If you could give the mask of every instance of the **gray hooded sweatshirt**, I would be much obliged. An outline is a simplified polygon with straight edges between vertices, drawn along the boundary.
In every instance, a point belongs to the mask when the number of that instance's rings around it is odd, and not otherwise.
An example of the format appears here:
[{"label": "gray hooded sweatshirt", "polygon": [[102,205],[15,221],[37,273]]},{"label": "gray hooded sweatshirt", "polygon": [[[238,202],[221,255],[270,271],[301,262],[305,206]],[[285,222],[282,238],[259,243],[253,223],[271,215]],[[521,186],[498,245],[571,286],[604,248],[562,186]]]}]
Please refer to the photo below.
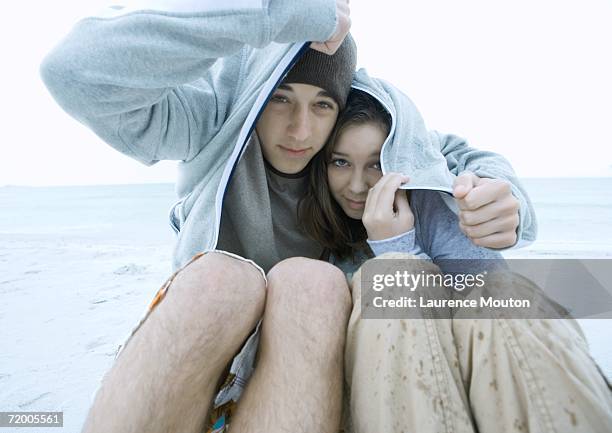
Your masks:
[{"label": "gray hooded sweatshirt", "polygon": [[[316,0],[289,2],[278,0],[151,0],[135,2],[135,7],[112,6],[97,16],[82,19],[46,57],[41,66],[41,75],[50,92],[65,111],[84,124],[115,149],[147,165],[163,160],[179,160],[176,190],[178,199],[171,211],[171,223],[177,233],[173,262],[174,269],[182,267],[198,252],[215,249],[219,239],[223,199],[233,173],[251,141],[254,125],[270,94],[308,45],[305,41],[325,41],[334,33],[336,25],[335,0]],[[509,180],[521,205],[518,235],[522,242],[535,240],[536,225],[534,212],[510,165],[500,155],[470,148],[462,138],[426,131],[421,120],[410,117],[410,107],[401,93],[381,82],[371,81],[363,71],[356,75],[355,86],[376,96],[394,117],[392,131],[382,151],[383,171],[401,171],[411,176],[415,187],[449,192],[454,176],[467,169],[480,176]],[[252,337],[231,366],[235,379],[216,399],[217,404],[236,398],[252,369],[257,340]]]},{"label": "gray hooded sweatshirt", "polygon": [[[173,225],[178,231],[173,263],[175,270],[185,264],[198,252],[214,249],[218,241],[222,200],[232,174],[249,141],[255,122],[268,97],[305,47],[304,41],[324,41],[336,30],[335,0],[317,0],[299,2],[236,0],[223,2],[174,0],[151,0],[133,8],[111,7],[98,16],[82,19],[46,57],[41,66],[42,77],[52,95],[67,112],[90,128],[115,149],[147,165],[163,160],[178,160],[177,201],[171,213]],[[536,228],[534,212],[510,165],[499,155],[470,148],[459,137],[429,132],[425,147],[419,141],[404,141],[384,148],[382,162],[384,170],[398,170],[406,160],[419,161],[410,166],[419,172],[406,171],[415,181],[420,175],[428,186],[445,190],[451,187],[449,176],[429,176],[433,168],[441,172],[445,165],[453,175],[468,169],[480,176],[507,179],[512,183],[514,195],[521,201],[519,239],[529,242],[535,240]],[[372,84],[363,73],[355,82],[358,87],[367,90]],[[401,130],[396,117],[393,128]],[[396,101],[382,100],[386,105]]]}]

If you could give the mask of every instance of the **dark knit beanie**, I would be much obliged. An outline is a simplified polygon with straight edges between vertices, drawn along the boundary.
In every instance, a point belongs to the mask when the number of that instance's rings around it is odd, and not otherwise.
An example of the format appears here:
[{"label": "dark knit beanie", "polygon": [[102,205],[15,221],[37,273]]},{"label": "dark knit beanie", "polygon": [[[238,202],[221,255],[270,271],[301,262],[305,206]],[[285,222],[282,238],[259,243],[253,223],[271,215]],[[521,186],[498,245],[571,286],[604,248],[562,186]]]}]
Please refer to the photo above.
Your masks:
[{"label": "dark knit beanie", "polygon": [[347,34],[343,42],[336,52],[332,55],[328,55],[310,48],[306,51],[284,78],[283,82],[290,83],[308,84],[319,87],[327,91],[339,105],[341,110],[344,108],[350,90],[354,72],[356,67],[356,62],[357,54],[356,45],[350,34]]}]

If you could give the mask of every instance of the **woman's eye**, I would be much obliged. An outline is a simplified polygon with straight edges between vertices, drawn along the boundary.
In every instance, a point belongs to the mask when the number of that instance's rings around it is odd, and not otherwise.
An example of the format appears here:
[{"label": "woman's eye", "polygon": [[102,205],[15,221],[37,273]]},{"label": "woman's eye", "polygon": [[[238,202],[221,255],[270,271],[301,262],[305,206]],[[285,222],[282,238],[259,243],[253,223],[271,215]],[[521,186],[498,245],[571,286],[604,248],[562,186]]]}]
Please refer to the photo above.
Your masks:
[{"label": "woman's eye", "polygon": [[377,170],[381,171],[382,169],[381,170],[381,165],[380,161],[379,161],[375,163],[371,166],[376,170]]},{"label": "woman's eye", "polygon": [[346,160],[342,159],[333,159],[330,163],[337,167],[344,167],[348,165],[348,163]]}]

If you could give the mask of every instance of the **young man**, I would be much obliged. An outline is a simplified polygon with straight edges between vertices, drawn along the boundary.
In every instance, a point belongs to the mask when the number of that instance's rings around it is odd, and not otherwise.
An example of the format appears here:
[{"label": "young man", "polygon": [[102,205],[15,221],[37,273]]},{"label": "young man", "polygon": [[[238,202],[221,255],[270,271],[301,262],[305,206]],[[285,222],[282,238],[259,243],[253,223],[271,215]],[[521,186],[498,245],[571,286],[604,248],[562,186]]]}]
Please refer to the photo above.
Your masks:
[{"label": "young man", "polygon": [[[171,223],[178,236],[174,259],[175,273],[160,290],[149,311],[125,345],[103,381],[85,425],[87,432],[202,432],[217,389],[214,407],[226,407],[237,400],[251,372],[258,344],[257,367],[232,418],[232,431],[337,431],[340,416],[343,345],[352,300],[344,276],[337,268],[318,260],[321,249],[297,229],[294,213],[309,161],[323,145],[348,94],[355,65],[355,46],[347,35],[350,25],[347,0],[299,2],[236,0],[232,2],[160,2],[137,9],[113,7],[102,16],[85,19],[46,58],[40,70],[46,85],[61,106],[117,150],[148,165],[163,159],[179,160],[178,200],[171,213]],[[469,148],[459,138],[431,133],[453,173],[472,170],[456,179],[455,198],[475,243],[496,248],[512,246],[518,240],[531,241],[535,236],[535,220],[528,201],[505,159]],[[304,41],[321,41],[304,54]]]}]

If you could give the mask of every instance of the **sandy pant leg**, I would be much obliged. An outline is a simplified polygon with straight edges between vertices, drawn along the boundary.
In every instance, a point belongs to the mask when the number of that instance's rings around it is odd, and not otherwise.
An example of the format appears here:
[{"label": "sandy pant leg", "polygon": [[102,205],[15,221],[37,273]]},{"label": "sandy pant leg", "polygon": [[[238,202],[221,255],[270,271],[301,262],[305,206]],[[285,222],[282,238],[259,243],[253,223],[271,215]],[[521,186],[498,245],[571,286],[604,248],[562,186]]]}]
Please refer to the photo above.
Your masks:
[{"label": "sandy pant leg", "polygon": [[[479,431],[540,432],[612,432],[612,395],[608,386],[589,354],[585,338],[577,322],[573,319],[454,319],[453,326],[463,377],[474,417]],[[511,287],[513,291],[527,294],[540,290],[527,279],[506,276],[499,281],[501,289]]]},{"label": "sandy pant leg", "polygon": [[[451,319],[361,319],[360,271],[355,274],[352,285],[353,308],[349,323],[345,353],[345,375],[347,392],[345,396],[344,415],[345,431],[358,433],[415,432],[425,433],[434,432],[474,433],[473,426],[461,377],[457,355],[451,331]],[[414,273],[418,273],[422,270],[435,273],[440,272],[435,265],[400,253],[383,254],[374,260],[389,258],[410,258]]]}]

